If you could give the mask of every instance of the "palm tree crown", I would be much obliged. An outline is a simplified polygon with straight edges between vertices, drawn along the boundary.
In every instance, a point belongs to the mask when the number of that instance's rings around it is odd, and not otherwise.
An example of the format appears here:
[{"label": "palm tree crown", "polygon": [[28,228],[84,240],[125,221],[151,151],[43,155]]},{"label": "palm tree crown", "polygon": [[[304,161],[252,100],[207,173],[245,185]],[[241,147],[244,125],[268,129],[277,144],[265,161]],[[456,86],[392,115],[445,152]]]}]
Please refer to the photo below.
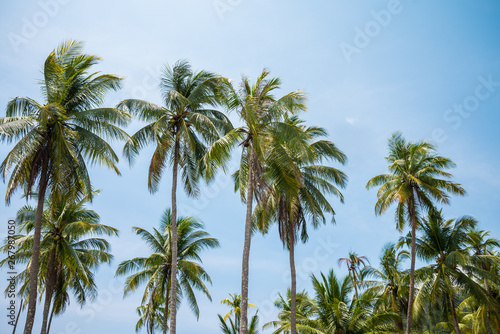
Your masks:
[{"label": "palm tree crown", "polygon": [[140,129],[129,139],[124,148],[124,153],[130,163],[134,162],[141,149],[153,143],[156,147],[150,163],[148,178],[148,188],[153,193],[157,191],[162,174],[167,164],[173,161],[176,154],[178,158],[178,165],[181,170],[184,187],[188,195],[198,195],[198,185],[202,166],[198,163],[205,154],[206,145],[218,139],[231,129],[231,124],[229,120],[223,113],[212,108],[217,105],[217,89],[221,79],[213,73],[205,71],[193,72],[189,63],[185,59],[175,63],[173,67],[165,66],[162,75],[160,85],[164,106],[157,105],[146,101],[134,99],[123,100],[117,107],[128,110],[147,125]]},{"label": "palm tree crown", "polygon": [[[145,242],[152,252],[148,257],[139,257],[120,263],[116,272],[117,276],[133,273],[125,280],[125,295],[135,290],[141,285],[146,283],[141,305],[147,308],[140,314],[147,315],[143,321],[148,331],[154,328],[163,328],[164,334],[167,329],[166,321],[169,311],[164,312],[169,299],[169,293],[172,280],[172,216],[170,210],[166,210],[161,219],[159,229],[153,228],[153,232],[137,227],[132,228]],[[177,277],[179,284],[176,299],[186,298],[193,313],[198,317],[199,309],[194,291],[198,290],[211,299],[206,283],[211,283],[210,277],[200,264],[201,260],[200,255],[202,249],[218,247],[219,243],[216,239],[209,237],[208,233],[203,230],[203,224],[192,217],[179,217],[178,222],[178,252],[177,264],[178,268]],[[158,312],[160,308],[164,310],[160,312],[165,315],[164,322],[160,324],[154,321],[153,315]]]},{"label": "palm tree crown", "polygon": [[[82,54],[82,42],[68,41],[63,43],[49,55],[44,64],[44,78],[40,83],[45,102],[41,103],[29,98],[17,97],[8,102],[6,116],[0,119],[0,139],[5,142],[18,141],[0,166],[0,171],[4,179],[11,172],[5,200],[9,201],[14,191],[20,187],[25,187],[28,195],[38,178],[47,177],[47,183],[54,191],[60,188],[64,192],[76,187],[82,190],[87,195],[92,195],[89,176],[84,161],[90,161],[92,165],[105,165],[119,174],[116,164],[118,158],[109,145],[99,136],[103,135],[114,139],[124,139],[128,137],[118,126],[126,125],[129,121],[129,114],[114,108],[100,108],[108,91],[120,89],[122,79],[116,75],[93,73],[87,71],[101,60],[98,56]],[[47,174],[42,175],[44,169]]]}]

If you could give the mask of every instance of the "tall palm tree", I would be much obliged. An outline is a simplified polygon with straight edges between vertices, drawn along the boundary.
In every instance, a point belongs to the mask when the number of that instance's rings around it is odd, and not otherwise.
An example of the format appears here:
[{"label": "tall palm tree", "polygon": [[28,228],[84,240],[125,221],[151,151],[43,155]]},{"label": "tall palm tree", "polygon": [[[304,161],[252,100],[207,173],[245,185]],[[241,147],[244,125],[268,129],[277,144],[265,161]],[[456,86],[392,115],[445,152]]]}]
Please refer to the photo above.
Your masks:
[{"label": "tall palm tree", "polygon": [[[174,259],[173,252],[174,248],[172,214],[170,210],[166,210],[161,219],[159,229],[153,228],[153,233],[138,227],[133,227],[134,231],[143,239],[152,252],[148,257],[139,257],[120,263],[116,272],[117,276],[133,273],[125,280],[125,295],[135,290],[146,281],[146,285],[141,304],[147,308],[140,314],[146,315],[143,323],[147,325],[148,331],[157,327],[154,322],[158,317],[153,315],[159,312],[164,314],[163,322],[161,326],[164,334],[168,330],[168,314],[170,310],[167,305],[170,299],[170,287],[173,282],[173,263]],[[209,237],[208,233],[203,230],[203,224],[192,217],[181,217],[177,219],[178,236],[177,245],[180,255],[176,258],[178,270],[176,273],[180,288],[176,290],[176,302],[185,296],[193,313],[198,317],[199,310],[194,290],[199,290],[211,300],[210,294],[204,282],[212,283],[210,277],[201,265],[200,253],[203,249],[218,247],[219,243],[216,239]],[[159,308],[163,308],[163,312]]]},{"label": "tall palm tree", "polygon": [[[490,272],[492,267],[490,257],[494,258],[494,249],[500,247],[500,240],[489,237],[489,231],[473,229],[468,230],[467,247],[471,253],[473,261],[476,262],[479,267],[488,272]],[[486,318],[485,325],[487,334],[493,334],[491,327],[491,312],[490,307],[486,307]],[[491,296],[491,293],[487,277],[483,277],[485,291]]]},{"label": "tall palm tree", "polygon": [[405,140],[401,133],[394,133],[389,140],[389,154],[386,158],[390,174],[382,174],[374,177],[366,183],[368,189],[379,186],[375,208],[375,215],[381,215],[393,204],[397,204],[395,217],[398,230],[403,230],[406,221],[410,224],[412,238],[410,276],[409,297],[406,334],[411,334],[412,315],[414,294],[415,251],[415,243],[417,224],[417,220],[422,210],[428,210],[434,207],[435,202],[449,204],[449,194],[465,195],[466,191],[458,184],[448,180],[453,176],[445,170],[456,166],[450,159],[438,155],[433,145],[425,141],[413,143]]},{"label": "tall palm tree", "polygon": [[270,131],[283,121],[284,115],[289,113],[294,114],[306,109],[304,92],[294,91],[287,94],[278,99],[273,95],[274,91],[280,88],[281,82],[280,78],[268,78],[270,72],[264,69],[252,86],[248,77],[243,77],[240,90],[236,89],[229,80],[225,81],[221,91],[221,100],[229,111],[236,111],[243,125],[230,131],[223,137],[212,145],[204,158],[207,174],[211,175],[215,167],[222,165],[229,159],[232,148],[238,143],[242,147],[239,170],[233,176],[235,183],[235,190],[239,190],[241,199],[246,205],[246,214],[244,234],[244,242],[242,260],[241,301],[241,334],[247,334],[248,281],[249,273],[249,260],[252,230],[252,216],[254,199],[258,199],[265,186],[262,165],[269,150]]},{"label": "tall palm tree", "polygon": [[[125,139],[127,135],[115,125],[123,126],[129,121],[129,115],[114,108],[100,108],[107,93],[120,88],[121,78],[111,74],[88,73],[89,69],[100,61],[99,57],[82,53],[82,43],[74,41],[66,41],[50,53],[45,62],[43,71],[44,77],[41,81],[41,88],[45,100],[42,104],[30,98],[16,97],[8,103],[5,117],[0,118],[0,140],[9,142],[18,140],[0,166],[0,172],[5,179],[10,172],[5,201],[9,203],[12,196],[17,189],[23,188],[27,194],[31,194],[33,188],[37,183],[38,197],[37,214],[34,231],[33,256],[30,277],[30,291],[37,291],[37,278],[39,262],[40,238],[43,210],[47,189],[52,193],[64,193],[70,190],[77,190],[87,195],[92,193],[90,181],[85,162],[89,161],[92,165],[104,165],[119,174],[116,164],[118,158],[109,144],[99,136],[105,135],[109,138]],[[27,318],[24,333],[31,334],[36,310],[36,294],[31,294],[28,304]]]},{"label": "tall palm tree", "polygon": [[[222,300],[221,303],[230,307],[230,309],[224,317],[218,315],[220,322],[220,327],[224,334],[240,334],[240,324],[241,302],[241,295],[234,293],[236,294],[229,294],[230,297]],[[258,334],[258,318],[257,313],[251,319],[248,329],[248,332],[252,334]],[[257,307],[253,304],[248,302],[248,306],[253,307]],[[230,317],[234,314],[234,319]],[[226,322],[229,318],[229,324]]]},{"label": "tall palm tree", "polygon": [[[148,178],[148,187],[151,193],[157,192],[162,174],[168,162],[172,162],[172,185],[171,194],[172,236],[173,244],[172,255],[175,260],[178,255],[177,246],[177,182],[179,169],[181,170],[184,187],[188,195],[197,196],[199,179],[203,171],[199,162],[204,155],[207,145],[219,138],[232,128],[231,124],[224,114],[212,108],[217,104],[217,88],[220,83],[220,78],[214,74],[206,71],[193,72],[187,61],[177,61],[172,68],[167,65],[162,74],[160,86],[165,106],[159,106],[142,100],[132,99],[122,101],[117,107],[130,111],[147,124],[133,135],[126,144],[123,152],[131,164],[143,147],[151,143],[156,145],[150,164]],[[176,334],[176,295],[177,283],[174,279],[171,286],[169,309],[170,319],[170,330],[171,334]],[[177,263],[174,259],[172,268],[173,278],[177,277]]]},{"label": "tall palm tree", "polygon": [[[408,285],[406,279],[408,272],[402,269],[403,261],[409,258],[410,254],[405,250],[398,250],[395,244],[391,243],[384,246],[380,260],[380,265],[378,269],[370,266],[364,267],[360,274],[361,279],[368,290],[375,290],[379,295],[379,301],[376,306],[376,309],[390,309],[397,313],[398,317],[395,320],[395,326],[399,332],[403,332],[403,317],[407,308]],[[369,276],[372,280],[368,280]]]},{"label": "tall palm tree", "polygon": [[[477,221],[471,217],[465,216],[455,220],[451,219],[446,221],[442,218],[441,212],[430,212],[427,218],[420,223],[421,236],[416,238],[416,255],[426,261],[434,261],[430,265],[417,270],[417,277],[422,277],[423,281],[415,300],[416,309],[421,310],[425,300],[438,298],[442,300],[448,300],[451,314],[456,334],[462,333],[456,311],[457,287],[464,293],[472,296],[476,299],[487,303],[488,297],[485,290],[477,283],[477,279],[483,270],[474,266],[466,249],[469,229],[473,228],[477,225]],[[413,236],[409,235],[401,239],[403,243],[410,244]]]},{"label": "tall palm tree", "polygon": [[[41,298],[45,289],[45,297],[41,333],[45,334],[49,332],[52,315],[59,315],[64,311],[69,303],[69,293],[73,292],[79,305],[83,305],[89,297],[91,299],[97,295],[97,287],[95,283],[93,273],[101,263],[110,263],[113,257],[109,252],[110,246],[106,240],[97,236],[117,236],[119,231],[109,226],[100,224],[98,214],[84,206],[90,199],[89,195],[83,198],[74,198],[72,194],[66,194],[55,203],[46,200],[42,223],[38,290]],[[31,290],[28,290],[30,266],[32,262],[33,253],[32,248],[34,242],[32,233],[34,229],[36,216],[36,209],[28,205],[18,211],[17,220],[22,234],[16,236],[18,250],[15,255],[17,263],[27,263],[27,268],[16,277],[16,283],[21,285],[20,293],[29,295]],[[50,319],[48,313],[52,309]],[[5,259],[0,265],[5,265]]]},{"label": "tall palm tree", "polygon": [[288,248],[291,273],[291,334],[296,334],[296,286],[295,253],[294,249],[300,235],[302,242],[306,242],[308,238],[307,229],[307,221],[315,228],[321,223],[326,224],[325,214],[331,214],[333,219],[335,212],[325,195],[336,195],[343,203],[343,197],[337,186],[345,187],[347,180],[347,176],[339,170],[333,167],[321,165],[324,160],[336,161],[344,164],[347,158],[332,142],[318,138],[326,135],[326,131],[318,127],[307,127],[295,116],[291,117],[285,116],[284,122],[278,124],[270,131],[272,140],[264,167],[264,173],[268,185],[255,209],[256,220],[260,230],[266,233],[272,223],[277,222],[279,235],[284,247]]},{"label": "tall palm tree", "polygon": [[349,275],[351,278],[355,292],[355,297],[358,298],[358,286],[360,278],[360,271],[365,267],[367,263],[370,264],[366,256],[358,256],[356,252],[349,252],[349,256],[346,258],[339,258],[338,262],[339,266],[344,262],[345,262]]}]

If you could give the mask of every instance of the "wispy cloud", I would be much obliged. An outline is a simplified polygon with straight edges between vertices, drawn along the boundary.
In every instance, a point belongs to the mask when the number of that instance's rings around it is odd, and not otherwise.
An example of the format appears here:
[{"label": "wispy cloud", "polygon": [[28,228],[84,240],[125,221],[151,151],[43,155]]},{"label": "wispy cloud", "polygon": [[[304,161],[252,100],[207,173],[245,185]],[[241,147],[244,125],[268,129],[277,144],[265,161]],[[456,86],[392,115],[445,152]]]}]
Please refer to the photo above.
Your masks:
[{"label": "wispy cloud", "polygon": [[356,123],[357,119],[358,118],[350,117],[346,117],[345,119],[347,123],[350,123],[348,124],[354,125]]}]

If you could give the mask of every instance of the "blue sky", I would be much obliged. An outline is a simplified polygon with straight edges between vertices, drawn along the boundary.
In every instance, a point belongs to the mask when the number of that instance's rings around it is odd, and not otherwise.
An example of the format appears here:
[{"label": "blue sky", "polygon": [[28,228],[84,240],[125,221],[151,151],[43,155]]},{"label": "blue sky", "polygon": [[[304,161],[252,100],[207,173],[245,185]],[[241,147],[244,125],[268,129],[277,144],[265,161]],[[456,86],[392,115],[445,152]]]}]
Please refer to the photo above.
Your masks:
[{"label": "blue sky", "polygon": [[[196,69],[206,69],[237,80],[244,74],[254,80],[265,66],[284,81],[282,94],[299,88],[307,92],[309,109],[303,116],[310,123],[326,127],[330,137],[347,155],[350,163],[342,169],[350,176],[343,205],[333,198],[337,223],[311,232],[309,244],[297,246],[298,289],[310,289],[309,274],[334,269],[341,274],[346,273],[336,263],[351,250],[367,256],[375,266],[382,245],[398,237],[391,212],[379,218],[374,215],[375,191],[365,191],[366,180],[385,171],[386,141],[393,131],[401,131],[409,140],[430,139],[437,143],[440,153],[453,159],[458,164],[453,174],[469,193],[467,197],[454,199],[444,211],[449,219],[466,214],[475,216],[495,236],[499,237],[500,163],[498,126],[500,119],[500,48],[498,36],[500,29],[500,4],[496,1],[445,0],[441,1],[406,0],[378,1],[251,1],[247,0],[173,1],[110,1],[42,0],[2,2],[0,18],[0,106],[15,96],[28,96],[41,101],[37,80],[41,78],[41,67],[49,52],[63,40],[70,38],[85,41],[85,52],[99,54],[104,59],[95,69],[125,77],[123,90],[109,96],[107,106],[132,96],[161,104],[157,83],[161,66],[186,57]],[[147,168],[151,150],[145,150],[131,170],[124,160],[120,162],[121,178],[104,169],[92,169],[93,186],[103,190],[93,205],[104,223],[121,229],[120,238],[111,239],[115,259],[111,266],[103,266],[97,274],[101,298],[81,309],[73,303],[64,316],[54,320],[52,333],[99,333],[132,332],[137,318],[135,312],[141,292],[122,299],[122,278],[114,280],[114,270],[119,262],[148,252],[131,232],[131,226],[151,227],[157,224],[162,212],[170,203],[170,176],[164,178],[159,192],[153,196],[146,191]],[[177,316],[180,333],[219,333],[217,314],[225,314],[228,310],[218,302],[229,294],[239,291],[243,228],[245,211],[228,177],[222,176],[195,201],[180,193],[181,213],[194,215],[204,221],[207,231],[221,242],[221,248],[203,253],[204,266],[213,279],[212,302],[199,295],[201,312],[199,322],[184,305]],[[250,300],[258,306],[262,324],[272,320],[276,314],[271,305],[278,291],[283,292],[288,285],[288,257],[278,239],[276,230],[267,235],[253,237],[251,254]],[[0,237],[5,237],[7,221],[24,202],[16,198],[9,207],[0,201]],[[7,273],[1,271],[0,288],[5,288]],[[4,158],[10,147],[1,144],[0,159]],[[1,333],[9,329],[2,315]],[[7,300],[0,300],[0,309],[5,310]],[[139,125],[134,123],[127,130],[132,133]],[[121,151],[122,143],[114,143],[116,150]],[[0,192],[5,195],[5,186],[2,182]]]}]

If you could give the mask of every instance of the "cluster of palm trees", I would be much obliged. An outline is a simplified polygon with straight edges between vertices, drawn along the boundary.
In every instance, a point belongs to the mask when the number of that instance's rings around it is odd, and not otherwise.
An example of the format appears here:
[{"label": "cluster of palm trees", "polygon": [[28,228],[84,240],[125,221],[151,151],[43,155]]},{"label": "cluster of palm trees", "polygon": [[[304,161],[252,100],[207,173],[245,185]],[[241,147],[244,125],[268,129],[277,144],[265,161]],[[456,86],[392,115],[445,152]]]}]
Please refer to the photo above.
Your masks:
[{"label": "cluster of palm trees", "polygon": [[[367,183],[368,188],[380,186],[375,211],[379,215],[395,203],[397,226],[401,231],[408,222],[412,232],[399,243],[410,245],[411,263],[409,274],[399,267],[404,254],[390,250],[397,273],[367,269],[365,259],[354,254],[345,259],[350,275],[341,282],[333,273],[312,281],[317,295],[314,301],[309,300],[306,293],[297,294],[294,254],[298,241],[307,242],[309,224],[315,229],[328,221],[334,222],[335,211],[329,199],[333,196],[344,202],[341,190],[347,183],[347,176],[330,163],[346,164],[347,158],[327,137],[324,128],[306,125],[298,115],[306,109],[306,95],[296,90],[278,98],[274,95],[282,83],[265,69],[253,84],[245,76],[238,88],[228,79],[207,71],[194,72],[188,62],[180,61],[165,67],[161,75],[162,105],[135,99],[124,100],[115,107],[102,107],[107,93],[120,88],[122,78],[113,75],[88,72],[101,58],[83,53],[81,43],[67,40],[52,52],[45,62],[41,87],[45,102],[19,97],[9,100],[5,117],[0,118],[0,140],[15,144],[0,166],[3,178],[8,179],[6,202],[19,190],[29,199],[35,198],[38,206],[21,208],[17,220],[23,234],[16,235],[18,246],[17,259],[28,265],[16,279],[28,310],[24,334],[32,333],[38,299],[44,300],[42,333],[48,333],[53,315],[62,314],[69,301],[70,291],[81,305],[98,292],[92,277],[99,264],[111,260],[108,241],[95,235],[117,235],[117,230],[99,223],[99,215],[84,207],[95,195],[86,164],[104,166],[119,174],[118,157],[106,139],[124,141],[123,154],[132,166],[144,147],[154,145],[148,173],[148,188],[152,194],[159,190],[163,174],[170,166],[172,181],[170,210],[165,211],[158,228],[151,232],[136,226],[133,231],[151,248],[151,256],[128,260],[119,264],[116,275],[126,275],[125,295],[145,284],[136,330],[158,331],[176,333],[176,311],[181,299],[185,297],[194,313],[199,314],[195,289],[210,297],[206,283],[211,283],[210,277],[201,265],[200,250],[219,246],[217,241],[202,230],[203,224],[194,217],[177,217],[177,186],[180,180],[187,195],[199,196],[201,182],[211,182],[220,169],[225,172],[234,148],[241,148],[239,168],[232,174],[235,186],[246,206],[242,263],[241,295],[233,295],[226,302],[234,307],[234,318],[221,317],[221,328],[228,333],[254,333],[258,324],[255,315],[248,324],[248,287],[251,238],[254,232],[266,233],[276,224],[283,247],[289,251],[291,278],[289,296],[276,303],[282,311],[279,321],[271,324],[290,334],[314,332],[353,333],[382,330],[397,331],[413,331],[412,319],[419,319],[428,302],[441,302],[445,312],[451,308],[457,334],[461,319],[487,319],[487,328],[491,332],[496,324],[498,269],[496,256],[491,252],[496,240],[483,245],[484,235],[476,230],[477,248],[462,249],[467,241],[457,242],[439,254],[436,266],[415,270],[415,258],[432,259],[431,250],[424,251],[416,230],[425,226],[423,217],[427,214],[439,224],[437,203],[449,203],[449,194],[466,194],[460,185],[450,181],[451,175],[444,170],[454,166],[452,161],[438,155],[434,147],[426,142],[410,143],[397,132],[389,141],[389,174],[376,176]],[[405,282],[394,294],[391,290],[387,305],[378,285],[364,279],[369,274],[381,279],[387,275],[397,275],[398,283]],[[130,136],[123,129],[134,118],[145,125]],[[230,111],[237,114],[241,125],[234,128],[227,115]],[[343,315],[361,320],[350,329]],[[443,233],[451,233],[458,222],[442,226]],[[476,226],[472,219],[465,218],[464,229]],[[458,306],[457,302],[468,292],[475,292]],[[439,279],[428,281],[440,269],[442,273]],[[445,296],[451,304],[442,303]],[[393,300],[407,293],[404,299]],[[444,237],[456,238],[455,233]]]},{"label": "cluster of palm trees", "polygon": [[[66,194],[56,202],[46,201],[42,218],[39,267],[36,277],[40,299],[44,296],[43,315],[41,333],[49,333],[53,317],[62,314],[70,303],[69,293],[74,294],[77,304],[82,305],[88,300],[92,300],[97,296],[98,288],[94,279],[94,271],[103,263],[110,263],[113,257],[109,252],[110,248],[108,241],[99,236],[117,236],[118,232],[115,228],[101,224],[97,213],[85,207],[90,197],[78,198],[70,197],[75,194]],[[34,251],[34,231],[37,209],[27,205],[18,210],[16,221],[20,229],[15,237],[17,246],[15,260],[17,264],[27,264],[26,269],[20,272],[15,278],[15,284],[19,287],[17,294],[23,298],[30,298],[30,274],[32,258]],[[21,303],[19,313],[25,307],[27,303]],[[7,259],[0,261],[0,266],[6,265]],[[8,247],[2,246],[1,250],[6,251]]]},{"label": "cluster of palm trees", "polygon": [[[445,220],[440,212],[433,212],[419,221],[420,232],[416,239],[416,255],[427,264],[415,270],[416,293],[413,305],[412,324],[412,333],[453,333],[457,334],[488,333],[500,333],[500,302],[499,267],[500,253],[494,249],[499,247],[500,240],[490,237],[487,231],[478,230],[478,223],[473,217],[465,216],[457,219]],[[409,305],[410,271],[403,269],[403,262],[411,257],[406,247],[411,247],[412,237],[411,233],[400,238],[398,242],[385,245],[381,254],[379,267],[375,268],[364,264],[365,258],[353,252],[349,254],[348,275],[340,279],[332,270],[327,274],[312,275],[313,299],[305,291],[299,292],[297,302],[297,330],[301,333],[359,334],[364,333],[403,333]],[[278,320],[265,324],[263,328],[274,328],[274,333],[290,333],[291,317],[290,289],[285,297],[280,295],[275,304],[279,311]]]}]

